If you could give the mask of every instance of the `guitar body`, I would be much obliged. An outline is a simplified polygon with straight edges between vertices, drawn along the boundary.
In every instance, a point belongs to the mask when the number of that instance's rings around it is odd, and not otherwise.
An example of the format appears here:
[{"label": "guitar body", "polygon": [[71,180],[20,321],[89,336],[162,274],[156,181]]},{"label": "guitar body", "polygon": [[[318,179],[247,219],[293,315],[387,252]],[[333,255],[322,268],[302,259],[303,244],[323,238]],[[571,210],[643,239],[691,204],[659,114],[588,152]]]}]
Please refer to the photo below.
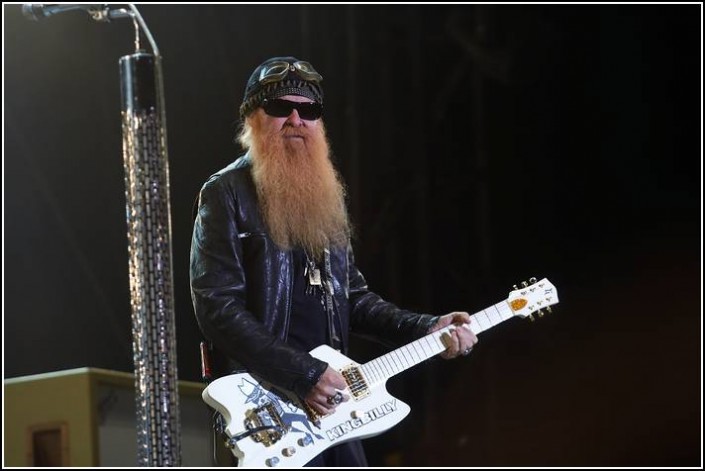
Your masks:
[{"label": "guitar body", "polygon": [[[283,431],[280,437],[272,429],[241,438],[233,444],[232,451],[237,458],[239,467],[300,467],[330,447],[356,439],[366,438],[380,434],[394,426],[406,417],[410,411],[410,406],[388,394],[384,383],[374,384],[369,390],[369,394],[356,399],[347,391],[349,400],[338,405],[334,414],[318,418],[318,425],[310,419],[317,419],[310,415],[296,396],[275,387],[254,375],[242,373],[222,377],[211,383],[201,394],[205,402],[223,415],[226,423],[226,433],[230,438],[237,437],[255,426],[279,425]],[[334,369],[339,371],[357,363],[324,344],[311,351],[311,355],[326,362]]]},{"label": "guitar body", "polygon": [[[393,351],[361,365],[327,346],[320,346],[310,352],[313,356],[326,362],[344,376],[347,386],[345,393],[351,398],[337,406],[336,411],[331,415],[320,417],[294,395],[278,389],[255,375],[245,373],[226,376],[211,383],[202,393],[203,400],[220,413],[226,421],[225,434],[240,467],[300,467],[330,447],[355,439],[367,438],[384,432],[403,420],[410,411],[409,406],[388,393],[385,386],[389,378],[446,350],[446,345],[441,339],[458,326],[450,325],[431,333]],[[462,326],[478,334],[514,317],[530,317],[535,311],[542,317],[544,309],[550,312],[550,307],[559,302],[556,288],[545,278],[539,281],[532,279],[510,293],[508,298],[471,316],[471,322]]]}]

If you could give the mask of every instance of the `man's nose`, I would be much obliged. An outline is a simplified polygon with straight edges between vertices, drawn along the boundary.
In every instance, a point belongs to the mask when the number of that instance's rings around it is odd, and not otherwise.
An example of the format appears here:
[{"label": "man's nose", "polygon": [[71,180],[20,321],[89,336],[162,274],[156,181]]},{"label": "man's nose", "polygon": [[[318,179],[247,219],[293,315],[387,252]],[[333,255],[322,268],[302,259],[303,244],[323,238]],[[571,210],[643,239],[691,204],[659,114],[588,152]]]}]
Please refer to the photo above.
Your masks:
[{"label": "man's nose", "polygon": [[290,114],[287,118],[287,122],[293,125],[298,126],[303,125],[302,121],[303,121],[300,117],[298,113],[298,110],[294,108]]}]

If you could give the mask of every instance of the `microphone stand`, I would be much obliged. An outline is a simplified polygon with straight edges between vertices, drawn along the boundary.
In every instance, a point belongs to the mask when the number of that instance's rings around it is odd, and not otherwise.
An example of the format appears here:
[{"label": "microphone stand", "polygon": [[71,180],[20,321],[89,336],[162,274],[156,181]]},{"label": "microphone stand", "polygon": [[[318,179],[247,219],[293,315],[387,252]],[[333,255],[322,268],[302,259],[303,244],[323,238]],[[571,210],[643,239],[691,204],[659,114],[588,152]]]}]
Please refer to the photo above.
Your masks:
[{"label": "microphone stand", "polygon": [[[124,165],[125,173],[126,207],[136,398],[138,466],[181,466],[180,434],[180,410],[179,406],[172,268],[170,198],[163,79],[159,50],[141,15],[133,4],[128,4],[129,9],[112,9],[106,4],[24,4],[22,14],[35,21],[66,11],[84,10],[96,21],[107,22],[113,19],[132,18],[135,30],[135,53],[119,58]],[[153,52],[149,53],[140,47],[140,30],[146,37]]]},{"label": "microphone stand", "polygon": [[[136,397],[138,464],[142,466],[180,466],[181,459],[180,440],[180,410],[179,406],[172,268],[170,200],[165,107],[161,58],[156,43],[136,7],[130,3],[129,15],[133,20],[135,31],[135,53],[121,57],[119,61],[121,82],[123,150],[125,177],[130,288],[131,296]],[[140,46],[140,30],[144,33],[151,47],[152,53],[145,52]]]}]

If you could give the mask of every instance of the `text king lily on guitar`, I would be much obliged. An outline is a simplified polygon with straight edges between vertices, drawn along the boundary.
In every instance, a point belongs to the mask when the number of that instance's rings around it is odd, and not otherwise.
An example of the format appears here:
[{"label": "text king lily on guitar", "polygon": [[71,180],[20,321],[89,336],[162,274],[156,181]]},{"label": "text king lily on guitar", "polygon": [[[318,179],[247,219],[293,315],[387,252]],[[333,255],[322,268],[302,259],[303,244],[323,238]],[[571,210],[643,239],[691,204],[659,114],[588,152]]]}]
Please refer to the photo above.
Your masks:
[{"label": "text king lily on guitar", "polygon": [[[206,393],[226,417],[227,431],[242,466],[294,466],[306,463],[319,466],[366,466],[366,460],[359,440],[342,440],[357,437],[351,430],[381,431],[409,409],[383,392],[384,375],[415,361],[409,349],[382,361],[386,370],[360,368],[345,357],[350,331],[401,345],[443,330],[447,337],[447,346],[410,343],[420,356],[443,352],[444,357],[453,358],[468,352],[478,339],[471,329],[442,330],[449,326],[471,322],[468,313],[456,312],[439,317],[403,310],[370,291],[354,261],[343,187],[331,160],[323,122],[323,77],[310,63],[291,57],[274,57],[256,67],[246,85],[240,115],[243,126],[238,139],[247,153],[209,178],[199,193],[191,246],[191,294],[198,323],[205,338],[212,344],[215,356],[223,359],[219,375],[242,371],[252,374],[227,383],[220,393],[220,382],[213,383]],[[246,408],[241,410],[227,399],[228,395],[243,395]],[[330,440],[334,446],[320,447],[321,440]],[[308,353],[320,345],[329,346]]]}]

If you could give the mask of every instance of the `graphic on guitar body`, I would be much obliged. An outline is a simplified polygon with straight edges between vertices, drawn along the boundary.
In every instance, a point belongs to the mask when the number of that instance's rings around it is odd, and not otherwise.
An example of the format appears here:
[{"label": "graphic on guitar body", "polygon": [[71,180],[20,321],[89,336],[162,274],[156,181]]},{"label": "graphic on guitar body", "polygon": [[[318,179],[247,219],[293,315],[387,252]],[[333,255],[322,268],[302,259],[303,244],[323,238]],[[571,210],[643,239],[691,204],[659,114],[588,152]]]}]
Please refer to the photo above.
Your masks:
[{"label": "graphic on guitar body", "polygon": [[243,377],[239,389],[246,397],[245,404],[252,404],[257,407],[264,406],[268,404],[272,404],[281,418],[282,422],[291,426],[290,433],[304,433],[305,431],[295,427],[295,424],[299,423],[313,436],[320,439],[323,436],[317,435],[308,419],[307,413],[301,413],[301,410],[283,393],[273,388],[270,390],[265,389],[262,385],[247,377]]},{"label": "graphic on guitar body", "polygon": [[[340,404],[332,415],[321,416],[291,393],[278,389],[255,375],[244,373],[225,376],[212,382],[202,393],[204,401],[220,413],[225,418],[227,442],[241,467],[297,467],[302,466],[328,448],[355,439],[367,438],[384,432],[403,420],[410,411],[410,407],[387,392],[385,385],[389,378],[444,351],[446,347],[441,337],[456,326],[449,326],[419,339],[373,360],[361,365],[328,346],[322,345],[311,351],[311,355],[326,362],[343,375],[347,384],[345,392],[351,399]],[[557,290],[546,278],[512,291],[507,299],[471,316],[472,321],[469,327],[476,335],[516,316],[527,317],[537,311],[541,317],[544,308],[550,312],[550,306],[558,303]]]}]

